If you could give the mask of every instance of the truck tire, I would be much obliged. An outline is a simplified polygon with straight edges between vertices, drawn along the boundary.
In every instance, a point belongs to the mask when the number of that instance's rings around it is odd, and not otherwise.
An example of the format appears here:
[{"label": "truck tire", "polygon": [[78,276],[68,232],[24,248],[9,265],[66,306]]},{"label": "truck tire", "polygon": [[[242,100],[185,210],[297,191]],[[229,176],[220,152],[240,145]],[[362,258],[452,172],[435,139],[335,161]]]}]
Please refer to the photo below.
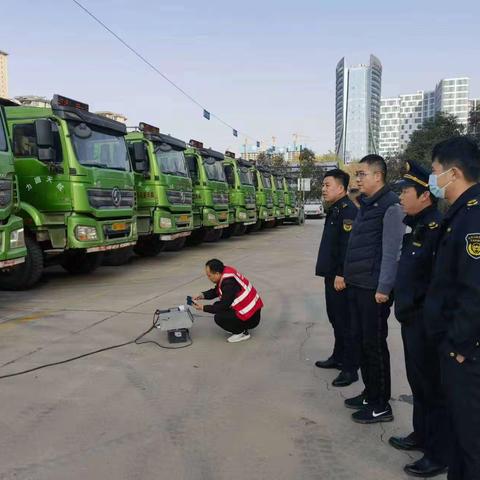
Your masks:
[{"label": "truck tire", "polygon": [[25,241],[27,249],[27,254],[25,262],[12,269],[0,273],[0,289],[12,291],[29,289],[36,284],[42,275],[44,267],[44,261],[42,249],[34,239],[28,236],[25,236]]},{"label": "truck tire", "polygon": [[103,257],[103,253],[91,253],[89,254],[82,250],[78,251],[73,250],[65,253],[63,258],[61,261],[61,266],[68,272],[72,274],[77,274],[81,275],[91,273],[101,265]]},{"label": "truck tire", "polygon": [[174,240],[165,242],[165,250],[168,251],[173,252],[178,251],[184,248],[187,242],[187,237],[181,237]]},{"label": "truck tire", "polygon": [[261,220],[257,220],[257,221],[255,224],[247,226],[247,233],[250,233],[259,231],[261,228]]},{"label": "truck tire", "polygon": [[103,255],[102,265],[107,266],[120,266],[126,264],[130,260],[134,253],[133,246],[124,248],[108,251]]},{"label": "truck tire", "polygon": [[212,243],[219,241],[222,236],[222,230],[224,229],[212,229],[207,232],[205,239],[205,242]]},{"label": "truck tire", "polygon": [[166,242],[160,240],[158,235],[152,235],[148,236],[144,236],[138,238],[136,245],[132,248],[137,255],[144,257],[153,257],[157,256],[160,252],[164,250],[166,245]]},{"label": "truck tire", "polygon": [[247,230],[247,226],[246,226],[243,224],[237,224],[237,229],[235,234],[233,235],[237,236],[241,236],[245,234]]},{"label": "truck tire", "polygon": [[193,231],[189,237],[187,237],[187,241],[186,242],[188,245],[195,246],[200,244],[204,242],[207,232],[205,228],[201,227]]},{"label": "truck tire", "polygon": [[227,228],[222,229],[222,238],[226,238],[227,239],[233,236],[239,235],[238,234],[240,224],[236,223],[232,223],[234,224],[230,224]]}]

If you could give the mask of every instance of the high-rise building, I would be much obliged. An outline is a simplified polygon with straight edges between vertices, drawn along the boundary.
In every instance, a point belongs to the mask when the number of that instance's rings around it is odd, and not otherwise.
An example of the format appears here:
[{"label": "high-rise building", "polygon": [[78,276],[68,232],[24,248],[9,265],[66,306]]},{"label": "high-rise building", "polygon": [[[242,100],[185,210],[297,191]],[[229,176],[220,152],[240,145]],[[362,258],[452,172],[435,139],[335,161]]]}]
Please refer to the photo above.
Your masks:
[{"label": "high-rise building", "polygon": [[8,98],[8,54],[0,50],[0,97],[4,98]]},{"label": "high-rise building", "polygon": [[113,120],[122,123],[126,124],[127,120],[126,116],[120,113],[117,113],[109,111],[100,111],[98,112],[94,112],[97,114]]},{"label": "high-rise building", "polygon": [[447,113],[456,116],[459,123],[466,126],[468,122],[468,116],[470,108],[469,97],[469,79],[465,77],[441,80],[433,91],[420,91],[410,94],[405,94],[392,98],[382,98],[381,105],[379,152],[382,156],[394,155],[404,150],[409,143],[412,133],[423,125],[425,121],[432,118],[439,112]]},{"label": "high-rise building", "polygon": [[340,60],[336,68],[336,95],[335,128],[336,154],[346,164],[360,159],[367,154],[377,152],[379,136],[382,66],[378,58],[371,54],[369,65],[360,65],[347,68],[345,64],[345,57]]}]

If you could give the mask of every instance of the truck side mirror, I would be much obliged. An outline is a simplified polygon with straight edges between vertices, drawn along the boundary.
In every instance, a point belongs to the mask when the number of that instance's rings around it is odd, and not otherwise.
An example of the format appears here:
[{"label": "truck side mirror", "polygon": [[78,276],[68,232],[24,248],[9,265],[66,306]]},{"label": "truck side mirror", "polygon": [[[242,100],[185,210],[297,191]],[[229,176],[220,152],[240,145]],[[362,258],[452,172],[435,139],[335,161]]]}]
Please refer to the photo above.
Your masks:
[{"label": "truck side mirror", "polygon": [[140,172],[147,172],[147,158],[145,148],[143,142],[137,142],[133,144],[133,157],[134,167],[135,171]]},{"label": "truck side mirror", "polygon": [[53,128],[53,124],[51,120],[47,119],[37,119],[35,123],[36,141],[38,149],[38,159],[43,162],[54,162],[56,158],[56,153],[54,148]]}]

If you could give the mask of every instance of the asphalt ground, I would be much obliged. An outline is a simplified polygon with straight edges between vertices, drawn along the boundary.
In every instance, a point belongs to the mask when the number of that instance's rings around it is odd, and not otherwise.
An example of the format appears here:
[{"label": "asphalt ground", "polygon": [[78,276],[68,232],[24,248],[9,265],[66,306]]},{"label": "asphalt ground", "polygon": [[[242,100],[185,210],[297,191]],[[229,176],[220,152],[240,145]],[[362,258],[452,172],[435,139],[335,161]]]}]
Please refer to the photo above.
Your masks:
[{"label": "asphalt ground", "polygon": [[[399,452],[388,446],[388,436],[411,432],[411,394],[406,380],[399,326],[392,316],[389,338],[392,363],[394,423],[365,426],[353,423],[342,400],[363,390],[361,382],[341,390],[330,385],[337,371],[321,371],[313,365],[316,360],[328,358],[332,347],[332,333],[325,311],[322,279],[313,276],[317,250],[323,225],[321,220],[309,220],[304,227],[286,226],[177,252],[167,252],[150,259],[136,258],[123,267],[103,267],[90,276],[72,277],[59,268],[49,270],[39,287],[27,292],[0,292],[0,375],[58,361],[107,346],[130,341],[151,326],[153,310],[183,304],[186,296],[211,288],[202,268],[207,259],[216,257],[237,268],[255,284],[265,302],[261,322],[249,341],[229,345],[226,333],[219,329],[208,314],[197,317],[191,332],[194,345],[178,350],[164,350],[153,344],[132,345],[17,377],[0,380],[0,478],[22,480],[151,480],[320,480],[369,479],[393,480],[409,478],[401,470],[406,463],[419,458],[420,454]],[[146,338],[166,344],[164,334],[154,330]]]}]

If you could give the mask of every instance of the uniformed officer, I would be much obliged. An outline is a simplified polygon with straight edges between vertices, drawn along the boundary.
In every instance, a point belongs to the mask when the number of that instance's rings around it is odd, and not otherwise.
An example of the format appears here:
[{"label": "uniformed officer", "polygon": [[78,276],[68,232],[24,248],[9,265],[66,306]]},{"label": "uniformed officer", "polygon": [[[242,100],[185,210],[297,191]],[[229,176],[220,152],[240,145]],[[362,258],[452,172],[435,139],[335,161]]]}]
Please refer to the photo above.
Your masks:
[{"label": "uniformed officer", "polygon": [[425,298],[430,281],[433,264],[433,254],[440,228],[442,217],[437,208],[437,200],[428,189],[429,172],[425,168],[414,162],[406,162],[407,171],[400,184],[401,190],[400,201],[405,214],[404,223],[411,229],[404,236],[394,289],[395,293],[395,315],[400,323],[404,349],[407,376],[413,395],[413,432],[405,437],[392,437],[388,440],[392,446],[401,450],[421,450],[425,453],[421,459],[405,466],[406,473],[416,476],[433,477],[446,471],[450,433],[446,407],[446,401],[441,384],[439,358],[436,346],[427,336],[423,312]]},{"label": "uniformed officer", "polygon": [[424,313],[429,333],[439,346],[441,375],[447,397],[447,404],[453,427],[452,439],[453,445],[448,475],[448,480],[480,480],[480,184],[480,151],[475,142],[467,137],[454,137],[436,145],[432,154],[433,173],[429,181],[430,190],[435,196],[446,199],[450,205],[440,229],[431,284],[426,298]]},{"label": "uniformed officer", "polygon": [[351,358],[351,353],[353,349],[349,347],[349,341],[350,319],[347,298],[345,281],[343,277],[343,270],[346,248],[354,220],[357,214],[357,209],[347,194],[350,177],[347,173],[339,169],[327,171],[323,181],[322,192],[324,200],[331,204],[326,217],[325,224],[319,249],[316,266],[316,275],[325,277],[325,295],[327,314],[334,331],[335,342],[332,355],[326,361],[317,361],[315,365],[320,368],[336,368],[342,371],[334,381],[333,385],[339,387],[349,385],[358,380],[358,360]]}]

